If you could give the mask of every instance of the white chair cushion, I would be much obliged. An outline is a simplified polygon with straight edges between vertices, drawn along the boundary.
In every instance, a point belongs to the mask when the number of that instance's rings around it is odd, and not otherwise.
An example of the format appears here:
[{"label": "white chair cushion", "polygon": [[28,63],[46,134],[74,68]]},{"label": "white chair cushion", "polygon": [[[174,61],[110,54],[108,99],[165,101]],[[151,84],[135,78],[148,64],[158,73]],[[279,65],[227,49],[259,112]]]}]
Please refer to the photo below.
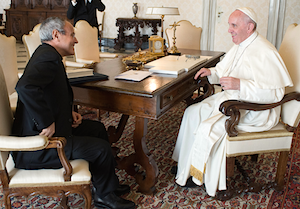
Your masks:
[{"label": "white chair cushion", "polygon": [[27,151],[33,150],[37,150],[45,148],[48,144],[48,138],[45,136],[36,135],[36,136],[19,137],[9,136],[0,136],[0,150],[5,151],[17,151],[24,150],[22,151],[29,150]]},{"label": "white chair cushion", "polygon": [[[72,185],[86,183],[90,183],[91,178],[91,174],[89,170],[89,166],[88,162],[82,159],[77,159],[79,160],[74,160],[70,161],[73,168],[73,173],[71,177],[71,181],[65,181],[63,176],[64,170],[63,168],[57,169],[46,169],[32,170],[28,170],[13,168],[8,170],[9,177],[11,178],[9,185],[9,187],[31,186],[29,187],[35,186],[39,187],[46,186]],[[8,164],[13,164],[11,156],[8,160]],[[9,167],[11,166],[7,166],[7,168]]]},{"label": "white chair cushion", "polygon": [[254,133],[241,133],[236,137],[231,137],[227,136],[226,153],[227,157],[233,157],[241,155],[254,154],[264,153],[269,152],[284,151],[288,151],[290,150],[293,134],[293,132],[288,132],[285,128],[283,124],[280,123],[269,131]]}]

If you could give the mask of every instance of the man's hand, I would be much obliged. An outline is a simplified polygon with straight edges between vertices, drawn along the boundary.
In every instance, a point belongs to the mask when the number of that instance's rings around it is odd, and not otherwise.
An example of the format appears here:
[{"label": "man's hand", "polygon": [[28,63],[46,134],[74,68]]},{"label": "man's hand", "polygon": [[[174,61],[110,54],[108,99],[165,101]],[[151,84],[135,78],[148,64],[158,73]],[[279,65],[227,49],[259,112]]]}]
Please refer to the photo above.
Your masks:
[{"label": "man's hand", "polygon": [[223,90],[240,90],[240,79],[232,77],[223,77],[221,78],[220,79],[220,84]]},{"label": "man's hand", "polygon": [[209,69],[205,68],[201,68],[195,75],[194,77],[195,81],[199,76],[202,77],[208,76],[211,75],[211,71]]},{"label": "man's hand", "polygon": [[72,113],[73,121],[72,128],[75,128],[79,126],[82,122],[82,116],[78,113],[73,111]]},{"label": "man's hand", "polygon": [[53,122],[50,126],[44,129],[43,128],[39,135],[45,136],[48,137],[52,137],[55,132],[55,123]]}]

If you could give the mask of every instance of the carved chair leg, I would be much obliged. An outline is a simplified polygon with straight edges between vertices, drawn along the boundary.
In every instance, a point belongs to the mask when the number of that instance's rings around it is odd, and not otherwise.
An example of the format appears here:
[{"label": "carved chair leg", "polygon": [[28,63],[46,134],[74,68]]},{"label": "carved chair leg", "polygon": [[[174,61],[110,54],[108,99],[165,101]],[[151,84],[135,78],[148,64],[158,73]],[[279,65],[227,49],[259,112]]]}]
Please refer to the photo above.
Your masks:
[{"label": "carved chair leg", "polygon": [[219,200],[224,201],[228,200],[232,198],[236,195],[236,191],[235,190],[232,186],[231,184],[232,178],[234,175],[235,157],[227,157],[226,160],[226,180],[227,188],[226,190],[218,191],[216,195],[216,198]]},{"label": "carved chair leg", "polygon": [[286,170],[287,163],[288,157],[289,152],[287,151],[283,151],[281,152],[280,153],[279,160],[278,162],[276,175],[275,179],[275,183],[274,188],[278,191],[282,190],[284,186],[284,177]]},{"label": "carved chair leg", "polygon": [[258,154],[253,154],[255,155],[251,155],[251,161],[256,162],[257,162],[258,158]]},{"label": "carved chair leg", "polygon": [[68,202],[68,198],[65,196],[65,192],[61,190],[59,192],[58,190],[59,196],[60,196],[62,200],[61,201],[61,208],[64,209],[69,209],[69,208],[67,204]]}]

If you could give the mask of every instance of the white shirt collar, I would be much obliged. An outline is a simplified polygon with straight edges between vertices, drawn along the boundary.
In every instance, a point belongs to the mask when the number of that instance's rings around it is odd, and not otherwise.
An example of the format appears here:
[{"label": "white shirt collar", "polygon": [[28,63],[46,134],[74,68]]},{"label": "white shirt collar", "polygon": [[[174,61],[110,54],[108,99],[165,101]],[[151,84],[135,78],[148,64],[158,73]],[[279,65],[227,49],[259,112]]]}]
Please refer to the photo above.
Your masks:
[{"label": "white shirt collar", "polygon": [[238,45],[243,48],[248,46],[249,44],[253,42],[256,37],[258,36],[258,32],[256,30],[254,33],[245,40]]}]

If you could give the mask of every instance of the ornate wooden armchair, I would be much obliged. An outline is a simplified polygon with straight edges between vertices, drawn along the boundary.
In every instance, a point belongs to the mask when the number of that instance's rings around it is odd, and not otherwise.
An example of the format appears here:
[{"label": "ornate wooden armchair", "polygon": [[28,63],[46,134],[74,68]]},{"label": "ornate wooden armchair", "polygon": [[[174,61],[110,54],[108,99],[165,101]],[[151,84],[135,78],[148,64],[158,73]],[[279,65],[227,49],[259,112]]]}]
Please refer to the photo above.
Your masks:
[{"label": "ornate wooden armchair", "polygon": [[[228,200],[236,194],[249,191],[258,192],[262,189],[274,187],[277,190],[282,190],[284,186],[284,177],[286,170],[288,155],[291,148],[292,139],[293,135],[299,124],[300,118],[300,55],[299,51],[300,45],[298,38],[300,34],[300,26],[293,24],[288,27],[279,51],[285,63],[295,86],[286,88],[286,94],[280,102],[272,104],[257,104],[231,100],[232,101],[226,101],[221,104],[219,110],[224,114],[229,117],[225,124],[226,130],[228,134],[226,145],[227,163],[227,175],[228,181],[234,174],[234,164],[236,163],[238,168],[242,173],[248,185],[248,187],[233,188],[231,185],[227,184],[227,190],[221,191],[217,194],[217,197],[222,200]],[[246,172],[242,169],[239,163],[235,159],[236,156],[257,154],[268,152],[280,152],[275,181],[266,185],[262,185],[249,178]],[[263,132],[239,133],[234,127],[239,123],[240,115],[240,110],[247,110],[260,111],[273,108],[278,106],[281,105],[281,122],[275,127],[268,131]],[[257,159],[257,155],[252,156],[253,160]]]},{"label": "ornate wooden armchair", "polygon": [[[200,50],[200,45],[202,29],[201,27],[196,27],[190,22],[186,20],[182,20],[178,22],[179,26],[176,27],[176,35],[175,33],[176,39],[176,44],[177,48],[191,49]],[[169,47],[173,46],[173,42],[174,28],[172,27],[173,28],[168,28],[165,30],[167,37],[168,45]]]},{"label": "ornate wooden armchair", "polygon": [[[65,138],[49,138],[41,136],[23,137],[16,137],[10,136],[13,119],[8,97],[4,76],[0,64],[0,149],[0,179],[2,183],[4,196],[5,208],[11,208],[11,203],[10,198],[14,196],[27,196],[41,194],[59,197],[62,199],[61,204],[62,208],[68,208],[67,203],[67,197],[72,193],[81,194],[85,200],[85,208],[89,209],[91,206],[91,191],[90,189],[91,175],[89,171],[89,163],[83,160],[74,160],[69,162],[66,158],[64,150],[64,146],[66,142]],[[10,155],[10,151],[32,151],[44,149],[51,149],[56,148],[58,152],[58,156],[63,166],[61,169],[50,169],[28,170],[15,168],[14,163]]]}]

